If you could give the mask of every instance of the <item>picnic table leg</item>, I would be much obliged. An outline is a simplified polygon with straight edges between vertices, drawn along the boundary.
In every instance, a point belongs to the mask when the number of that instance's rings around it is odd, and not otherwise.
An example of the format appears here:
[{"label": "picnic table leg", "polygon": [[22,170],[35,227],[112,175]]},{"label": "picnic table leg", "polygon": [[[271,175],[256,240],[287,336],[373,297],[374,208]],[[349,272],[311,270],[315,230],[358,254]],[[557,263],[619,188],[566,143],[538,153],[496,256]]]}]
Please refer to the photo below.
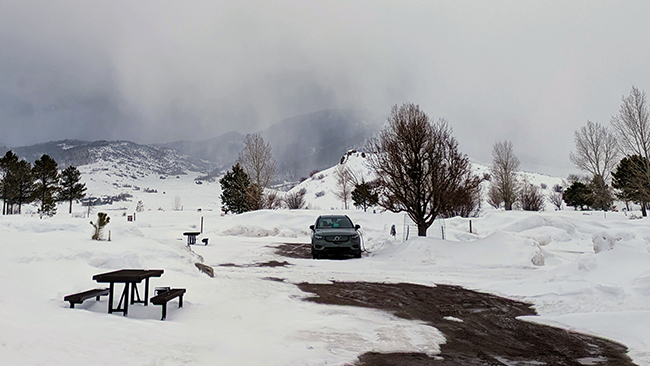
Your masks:
[{"label": "picnic table leg", "polygon": [[108,312],[110,315],[113,311],[113,307],[114,289],[114,284],[112,281],[110,284],[109,298],[108,307]]},{"label": "picnic table leg", "polygon": [[129,283],[125,283],[124,293],[125,291],[124,303],[123,316],[127,316],[128,310],[128,306],[129,300],[128,302],[129,296]]},{"label": "picnic table leg", "polygon": [[162,316],[161,320],[165,320],[166,318],[167,302],[164,302],[162,305]]},{"label": "picnic table leg", "polygon": [[149,285],[149,278],[146,278],[145,281],[145,291],[144,298],[145,296],[144,302],[144,306],[147,306],[148,304]]},{"label": "picnic table leg", "polygon": [[128,282],[124,282],[124,287],[117,309],[114,310],[123,312],[123,316],[127,316],[129,300],[129,286],[132,284]]}]

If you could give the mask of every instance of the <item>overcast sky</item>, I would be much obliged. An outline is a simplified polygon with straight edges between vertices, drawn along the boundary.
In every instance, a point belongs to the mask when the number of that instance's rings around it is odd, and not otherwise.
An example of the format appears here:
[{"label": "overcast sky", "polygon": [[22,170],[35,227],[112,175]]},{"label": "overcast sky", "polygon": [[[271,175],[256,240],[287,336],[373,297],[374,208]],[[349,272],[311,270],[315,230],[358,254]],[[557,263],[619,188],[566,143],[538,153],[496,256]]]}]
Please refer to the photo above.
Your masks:
[{"label": "overcast sky", "polygon": [[125,139],[143,143],[212,138],[228,131],[255,132],[285,118],[329,108],[365,109],[379,116],[387,114],[394,103],[415,102],[433,118],[445,117],[453,128],[462,150],[475,160],[489,163],[493,142],[510,139],[524,166],[551,173],[571,171],[568,155],[573,148],[573,132],[589,120],[607,124],[633,85],[650,91],[650,2],[642,1],[347,1],[132,1],[0,0],[0,144],[15,146],[68,138],[95,140]]}]

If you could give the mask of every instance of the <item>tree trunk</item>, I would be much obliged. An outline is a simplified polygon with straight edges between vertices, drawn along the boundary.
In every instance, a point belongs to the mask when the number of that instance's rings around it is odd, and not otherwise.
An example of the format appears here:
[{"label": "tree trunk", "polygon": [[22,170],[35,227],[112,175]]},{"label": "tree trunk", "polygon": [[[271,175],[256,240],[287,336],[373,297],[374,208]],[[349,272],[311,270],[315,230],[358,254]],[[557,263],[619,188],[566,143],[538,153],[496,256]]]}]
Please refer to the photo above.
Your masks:
[{"label": "tree trunk", "polygon": [[418,224],[418,236],[425,237],[426,237],[427,228],[428,228],[426,224]]},{"label": "tree trunk", "polygon": [[72,198],[70,201],[69,210],[70,215],[72,212]]},{"label": "tree trunk", "polygon": [[647,210],[646,208],[647,204],[646,202],[642,202],[641,205],[642,211],[642,215],[643,217],[647,217]]},{"label": "tree trunk", "polygon": [[506,211],[510,211],[512,210],[513,202],[508,202],[504,201],[504,207]]}]

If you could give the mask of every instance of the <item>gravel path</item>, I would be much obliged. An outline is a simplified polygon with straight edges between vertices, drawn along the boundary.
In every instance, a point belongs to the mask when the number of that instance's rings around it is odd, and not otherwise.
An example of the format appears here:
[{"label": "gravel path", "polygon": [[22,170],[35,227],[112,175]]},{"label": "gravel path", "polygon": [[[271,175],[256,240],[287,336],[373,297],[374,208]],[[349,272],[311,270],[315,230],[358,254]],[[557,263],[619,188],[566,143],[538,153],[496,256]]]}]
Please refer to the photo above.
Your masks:
[{"label": "gravel path", "polygon": [[605,339],[565,330],[518,320],[517,316],[537,314],[529,304],[465,289],[457,286],[441,285],[432,287],[410,284],[389,284],[358,282],[336,282],[331,284],[314,284],[304,283],[299,285],[301,290],[317,295],[307,300],[323,304],[356,306],[386,310],[405,319],[422,320],[440,330],[448,340],[441,348],[441,355],[430,357],[424,354],[391,354],[367,353],[359,356],[358,366],[377,366],[398,365],[402,366],[439,365],[529,365],[634,365],[626,354],[627,350],[625,346]]}]

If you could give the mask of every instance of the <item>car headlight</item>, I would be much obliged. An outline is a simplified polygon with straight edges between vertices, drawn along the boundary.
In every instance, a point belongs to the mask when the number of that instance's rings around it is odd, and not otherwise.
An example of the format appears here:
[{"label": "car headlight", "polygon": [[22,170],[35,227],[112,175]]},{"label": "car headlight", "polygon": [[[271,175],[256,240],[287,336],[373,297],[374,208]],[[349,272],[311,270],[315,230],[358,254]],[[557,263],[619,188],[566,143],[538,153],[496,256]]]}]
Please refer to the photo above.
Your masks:
[{"label": "car headlight", "polygon": [[323,238],[323,236],[321,235],[316,234],[315,233],[314,238],[318,240],[322,240]]},{"label": "car headlight", "polygon": [[359,234],[357,233],[350,236],[350,238],[354,240],[358,239],[359,238]]}]

